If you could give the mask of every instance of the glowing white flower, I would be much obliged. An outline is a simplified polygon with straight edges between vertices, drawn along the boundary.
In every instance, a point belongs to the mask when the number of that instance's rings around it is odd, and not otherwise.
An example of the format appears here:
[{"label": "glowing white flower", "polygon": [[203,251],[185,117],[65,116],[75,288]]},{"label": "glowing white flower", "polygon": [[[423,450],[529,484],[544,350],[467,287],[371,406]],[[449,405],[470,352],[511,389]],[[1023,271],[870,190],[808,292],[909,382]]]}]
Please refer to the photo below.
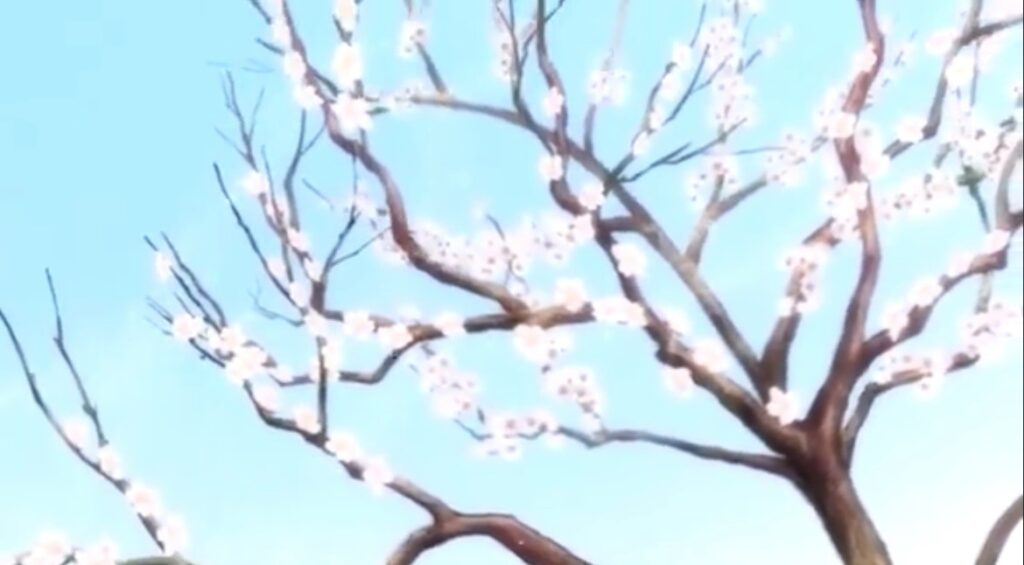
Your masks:
[{"label": "glowing white flower", "polygon": [[447,337],[452,337],[466,334],[464,318],[456,313],[452,312],[444,312],[436,317],[433,324]]},{"label": "glowing white flower", "polygon": [[124,495],[136,513],[143,517],[154,518],[158,518],[162,511],[159,495],[155,490],[140,483],[131,483]]},{"label": "glowing white flower", "polygon": [[343,31],[350,33],[355,30],[358,14],[358,5],[356,0],[336,0],[334,8],[334,15]]},{"label": "glowing white flower", "polygon": [[298,429],[308,434],[314,434],[319,431],[320,421],[318,416],[315,410],[308,406],[302,405],[294,408],[292,414],[295,425]]},{"label": "glowing white flower", "polygon": [[552,86],[546,93],[542,104],[545,115],[553,118],[559,115],[563,108],[565,101],[564,97],[557,87]]},{"label": "glowing white flower", "polygon": [[255,196],[266,194],[270,189],[270,184],[266,175],[260,171],[254,170],[250,170],[242,179],[241,184],[244,190],[249,194]]},{"label": "glowing white flower", "polygon": [[954,254],[951,258],[944,274],[946,276],[951,278],[958,277],[966,273],[969,269],[974,259],[973,254],[965,251],[961,251]]},{"label": "glowing white flower", "polygon": [[634,139],[631,145],[631,154],[634,156],[641,156],[645,154],[650,147],[650,134],[645,131],[638,134]]},{"label": "glowing white flower", "polygon": [[884,329],[888,332],[890,339],[897,340],[909,323],[909,319],[907,310],[902,304],[896,303],[890,303],[884,309],[882,315],[882,324]]},{"label": "glowing white flower", "polygon": [[101,471],[108,476],[115,479],[119,479],[123,478],[123,474],[122,461],[120,456],[112,446],[108,444],[101,447],[97,450],[97,461]]},{"label": "glowing white flower", "polygon": [[954,42],[959,35],[959,31],[952,28],[946,28],[934,32],[929,36],[925,42],[925,51],[930,55],[938,57],[945,56],[948,51],[952,48]]},{"label": "glowing white flower", "polygon": [[579,203],[587,210],[592,212],[597,210],[604,202],[605,198],[602,185],[596,182],[585,185],[581,190],[578,196]]},{"label": "glowing white flower", "polygon": [[353,134],[357,131],[368,131],[372,129],[372,120],[369,112],[370,108],[367,100],[360,97],[354,97],[346,93],[339,95],[332,108],[340,124],[342,131],[349,135]]},{"label": "glowing white flower", "polygon": [[257,346],[242,346],[235,350],[234,355],[231,360],[226,363],[225,370],[229,381],[236,385],[240,386],[255,376],[262,368],[267,359],[267,355],[262,349]]},{"label": "glowing white flower", "polygon": [[416,20],[408,19],[403,22],[400,32],[399,45],[399,56],[403,58],[409,58],[416,54],[417,46],[422,44],[426,41],[427,31],[424,23]]},{"label": "glowing white flower", "polygon": [[330,433],[324,446],[327,451],[332,454],[335,458],[344,463],[350,463],[363,457],[363,452],[355,436],[349,432],[345,431],[336,431]]},{"label": "glowing white flower", "polygon": [[63,562],[65,557],[71,552],[72,548],[66,537],[62,532],[54,531],[44,531],[38,536],[28,557],[41,565],[59,564]]},{"label": "glowing white flower", "polygon": [[546,330],[539,326],[528,324],[521,324],[516,326],[513,332],[513,342],[517,350],[528,360],[538,364],[542,364],[550,360],[551,339]]},{"label": "glowing white flower", "polygon": [[1011,239],[1011,235],[1009,231],[999,229],[995,229],[987,234],[982,245],[982,251],[987,254],[996,253],[1001,252],[1008,247]]},{"label": "glowing white flower", "polygon": [[315,311],[311,310],[302,318],[303,323],[310,334],[315,337],[325,337],[328,333],[328,324],[327,319]]},{"label": "glowing white flower", "polygon": [[298,252],[303,253],[309,253],[311,243],[308,235],[298,230],[292,228],[288,228],[286,234],[289,245]]},{"label": "glowing white flower", "polygon": [[361,310],[344,312],[342,329],[345,334],[360,339],[367,339],[372,336],[376,329],[376,325],[368,311]]},{"label": "glowing white flower", "polygon": [[684,312],[680,310],[670,308],[662,311],[663,318],[673,332],[678,335],[685,335],[689,333],[691,329],[690,321]]},{"label": "glowing white flower", "polygon": [[383,327],[378,330],[377,334],[383,346],[391,351],[402,349],[412,342],[413,338],[407,326],[400,323],[395,323]]},{"label": "glowing white flower", "polygon": [[203,329],[204,325],[201,320],[187,313],[183,313],[175,316],[172,321],[171,328],[172,336],[176,339],[182,341],[188,341],[199,336]]},{"label": "glowing white flower", "polygon": [[394,481],[395,476],[390,467],[384,459],[378,456],[373,456],[362,461],[363,468],[362,473],[362,478],[369,488],[376,493],[381,493],[387,485]]},{"label": "glowing white flower", "polygon": [[611,250],[618,270],[623,276],[630,277],[638,277],[643,276],[646,270],[646,257],[640,249],[632,244],[624,243],[616,243]]},{"label": "glowing white flower", "polygon": [[929,306],[935,302],[943,292],[943,287],[935,278],[929,278],[917,281],[911,291],[911,302],[914,306],[921,307]]},{"label": "glowing white flower", "polygon": [[279,408],[279,404],[277,387],[265,384],[261,384],[253,387],[253,399],[256,404],[265,410],[273,412]]},{"label": "glowing white flower", "polygon": [[542,179],[546,182],[554,182],[563,178],[564,174],[564,167],[562,158],[558,155],[546,154],[539,159],[538,166],[538,171]]},{"label": "glowing white flower", "polygon": [[156,534],[158,539],[163,546],[165,555],[173,555],[181,552],[187,546],[188,540],[187,531],[184,521],[181,517],[174,515],[170,515],[161,520]]},{"label": "glowing white flower", "polygon": [[927,123],[925,119],[919,116],[908,116],[900,121],[896,127],[896,131],[898,140],[904,143],[913,144],[922,140],[924,134],[923,130]]},{"label": "glowing white flower", "polygon": [[112,541],[104,540],[92,546],[78,551],[75,555],[75,561],[76,565],[116,565],[118,557],[118,551],[116,546]]},{"label": "glowing white flower", "polygon": [[281,17],[274,17],[270,24],[271,32],[271,36],[275,43],[282,47],[288,47],[290,44],[292,39],[290,31],[286,21]]},{"label": "glowing white flower", "polygon": [[279,364],[270,369],[270,376],[277,382],[283,384],[292,383],[295,379],[295,372],[287,365]]},{"label": "glowing white flower", "polygon": [[694,343],[693,350],[693,357],[695,362],[710,372],[715,373],[723,373],[729,368],[729,358],[728,354],[720,342],[713,339],[705,338]]},{"label": "glowing white flower", "polygon": [[663,379],[666,387],[672,394],[684,398],[689,396],[693,393],[694,384],[691,371],[688,369],[680,367],[664,367],[662,370]]},{"label": "glowing white flower", "polygon": [[769,400],[766,406],[766,409],[769,415],[777,419],[781,425],[785,426],[791,424],[799,418],[799,412],[800,408],[798,399],[794,391],[783,391],[777,387],[772,387],[769,391]]},{"label": "glowing white flower", "polygon": [[826,134],[833,139],[845,139],[851,137],[855,132],[857,117],[852,113],[841,111],[836,111],[826,126]]},{"label": "glowing white flower", "polygon": [[693,58],[692,49],[686,44],[677,42],[672,45],[672,52],[671,61],[678,71],[685,71],[689,69],[692,64]]},{"label": "glowing white flower", "polygon": [[974,72],[974,62],[972,56],[965,52],[961,52],[951,60],[944,72],[947,83],[951,89],[956,89],[965,87],[971,82]]},{"label": "glowing white flower", "polygon": [[555,282],[554,300],[571,312],[578,312],[584,307],[588,299],[585,283],[582,279],[574,278],[570,279],[566,278],[560,278]]},{"label": "glowing white flower", "polygon": [[247,343],[248,339],[241,327],[235,323],[224,328],[219,334],[220,344],[219,349],[228,352],[236,352]]},{"label": "glowing white flower", "polygon": [[361,49],[357,44],[341,42],[338,46],[335,51],[332,61],[332,69],[339,84],[342,88],[351,89],[356,82],[362,79],[364,70]]},{"label": "glowing white flower", "polygon": [[62,423],[61,428],[62,432],[68,441],[74,446],[79,449],[83,449],[88,442],[91,435],[89,425],[83,418],[75,417],[67,420]]},{"label": "glowing white flower", "polygon": [[173,274],[173,263],[168,256],[161,252],[156,252],[154,255],[154,267],[157,277],[160,282],[165,282],[169,280]]},{"label": "glowing white flower", "polygon": [[297,51],[287,51],[282,58],[282,62],[285,75],[294,81],[298,82],[303,79],[307,71],[307,66],[302,56]]},{"label": "glowing white flower", "polygon": [[295,102],[304,110],[312,110],[318,108],[323,104],[323,100],[313,85],[304,82],[300,82],[293,85],[292,95]]}]

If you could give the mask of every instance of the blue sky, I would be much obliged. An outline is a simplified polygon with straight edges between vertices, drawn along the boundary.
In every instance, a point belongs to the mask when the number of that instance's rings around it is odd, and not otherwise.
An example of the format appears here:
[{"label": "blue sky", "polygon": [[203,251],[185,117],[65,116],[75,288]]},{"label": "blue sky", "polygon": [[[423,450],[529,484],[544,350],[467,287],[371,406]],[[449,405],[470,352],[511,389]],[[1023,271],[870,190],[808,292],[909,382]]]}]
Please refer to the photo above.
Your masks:
[{"label": "blue sky", "polygon": [[[7,78],[0,94],[0,212],[0,303],[16,323],[44,388],[61,415],[75,413],[73,390],[50,345],[51,321],[42,269],[52,268],[62,299],[70,344],[130,474],[160,489],[167,506],[186,517],[192,540],[190,558],[204,565],[373,564],[426,517],[397,497],[374,495],[294,439],[262,427],[229,382],[146,323],[145,297],[168,297],[156,282],[143,236],[168,232],[236,319],[289,352],[289,336],[253,316],[247,292],[256,288],[259,272],[218,193],[209,166],[217,160],[234,180],[244,169],[213,128],[232,129],[218,90],[224,64],[235,69],[243,104],[267,89],[257,131],[280,171],[296,133],[298,115],[276,61],[252,40],[267,33],[245,1],[150,3],[107,0],[88,2],[21,2],[6,9],[1,44]],[[472,458],[468,439],[432,414],[409,371],[402,369],[377,388],[337,390],[334,420],[357,431],[369,449],[386,454],[396,469],[464,510],[511,512],[599,564],[780,562],[816,565],[836,560],[816,517],[792,488],[774,479],[644,446],[613,446],[594,451],[529,446],[523,460],[511,463]],[[937,397],[924,400],[908,390],[886,396],[863,433],[855,474],[863,497],[899,564],[970,562],[990,522],[1020,490],[1024,467],[1019,348],[1003,362],[952,377]],[[549,206],[536,173],[536,141],[506,126],[439,110],[378,119],[371,139],[404,188],[411,213],[467,230],[477,229],[471,208],[483,204],[509,222]],[[81,543],[109,535],[130,555],[153,551],[122,498],[73,460],[36,411],[10,349],[0,346],[0,554],[27,546],[42,529],[59,528]],[[759,123],[739,137],[737,148],[773,142],[782,127],[805,128],[824,90],[842,79],[861,37],[854,4],[776,0],[755,23],[755,38],[789,25],[794,39],[751,71],[761,110]],[[769,189],[715,227],[703,269],[751,341],[760,345],[770,329],[784,280],[776,258],[820,221],[819,186],[813,181],[791,190]],[[573,360],[594,366],[609,399],[608,422],[744,448],[754,443],[705,393],[680,402],[665,394],[647,342],[631,332],[590,328],[578,332]],[[627,21],[623,62],[634,76],[628,104],[602,112],[597,147],[607,161],[620,156],[639,115],[638,101],[664,63],[673,40],[690,37],[697,1],[635,3]],[[433,0],[430,45],[448,82],[461,97],[506,104],[504,87],[492,78],[486,3]],[[952,248],[981,240],[968,202],[940,219],[908,223],[883,232],[887,252],[877,304],[902,295],[916,277],[942,269]],[[442,304],[473,313],[483,307],[412,273],[366,260],[340,270],[332,299],[340,306],[364,306],[392,314],[405,303],[435,314]],[[506,339],[474,336],[452,345],[461,363],[484,376],[486,406],[511,409],[554,404],[540,393],[535,371],[517,357]],[[585,80],[611,34],[612,0],[572,2],[554,28],[554,46],[578,121]],[[823,309],[806,322],[794,354],[792,384],[806,401],[824,370],[855,267],[855,249],[839,250],[827,268]],[[387,89],[421,73],[418,65],[395,58],[401,2],[370,2],[361,31],[370,81]],[[911,73],[892,86],[870,118],[883,126],[929,100],[938,62],[921,54]],[[681,169],[652,175],[635,190],[681,238],[695,217],[684,198]],[[1021,76],[1019,28],[980,91],[982,106],[993,120],[1005,117],[1010,84]],[[883,3],[899,37],[952,23],[952,5],[922,14],[916,1]],[[332,44],[328,1],[302,3],[295,13],[321,64],[329,60]],[[452,543],[421,560],[427,565],[515,562],[483,540]],[[349,164],[326,144],[313,153],[307,175],[323,189],[340,196],[347,190]],[[967,285],[946,300],[922,345],[952,344],[953,324],[970,306],[974,289]],[[648,283],[654,299],[686,308],[702,334],[710,333],[683,287],[656,271]],[[706,100],[697,98],[668,139],[707,136]],[[607,266],[582,259],[576,271],[605,293],[614,289]],[[336,221],[308,198],[307,207],[323,250]],[[883,183],[883,191],[930,156],[912,150]],[[1014,299],[1022,293],[1019,265],[998,287]],[[1021,561],[1019,530],[1010,542],[1006,563]],[[746,179],[758,169],[753,158],[742,165]]]}]

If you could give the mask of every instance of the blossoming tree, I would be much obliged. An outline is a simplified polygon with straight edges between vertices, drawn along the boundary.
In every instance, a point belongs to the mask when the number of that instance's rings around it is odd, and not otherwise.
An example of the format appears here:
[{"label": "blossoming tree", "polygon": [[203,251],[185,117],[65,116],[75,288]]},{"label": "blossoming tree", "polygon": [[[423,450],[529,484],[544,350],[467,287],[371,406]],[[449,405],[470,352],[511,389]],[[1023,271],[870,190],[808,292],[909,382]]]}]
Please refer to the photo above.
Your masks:
[{"label": "blossoming tree", "polygon": [[[1019,80],[999,122],[986,123],[977,108],[977,89],[1005,35],[1020,32],[1020,4],[971,0],[956,25],[928,36],[924,47],[942,60],[924,108],[892,124],[889,138],[869,115],[886,102],[880,94],[909,63],[913,41],[894,49],[873,0],[838,3],[865,37],[845,81],[829,91],[809,130],[748,151],[735,141],[755,119],[755,99],[747,78],[777,39],[753,49],[747,32],[761,4],[753,0],[710,0],[699,6],[691,39],[677,42],[641,102],[639,117],[622,154],[601,150],[595,133],[601,112],[624,99],[629,78],[616,59],[630,2],[621,0],[611,46],[589,81],[585,108],[569,108],[572,89],[549,47],[567,0],[538,0],[529,7],[493,0],[497,76],[507,84],[508,104],[493,105],[462,98],[451,89],[429,48],[424,6],[405,0],[399,53],[421,61],[427,82],[391,91],[373,89],[366,79],[358,29],[365,8],[358,0],[337,0],[332,17],[339,41],[327,66],[318,65],[320,48],[306,42],[287,1],[249,2],[270,29],[261,46],[278,57],[303,117],[296,147],[278,179],[255,139],[254,118],[242,109],[232,76],[225,78],[225,101],[239,132],[232,142],[247,169],[238,185],[259,210],[250,214],[219,166],[213,168],[221,195],[279,306],[254,304],[267,321],[307,334],[314,351],[306,369],[294,370],[294,358],[235,321],[167,236],[147,241],[155,253],[157,277],[171,285],[174,307],[151,301],[166,334],[195,351],[237,386],[263,424],[298,438],[336,463],[347,477],[404,499],[426,512],[428,521],[395,547],[388,564],[412,563],[423,553],[465,536],[488,537],[528,564],[586,564],[586,548],[567,548],[509,513],[463,511],[391,468],[389,461],[332,420],[329,397],[345,386],[372,386],[403,370],[418,374],[431,406],[469,436],[483,455],[516,459],[529,441],[574,442],[590,448],[633,441],[774,476],[793,487],[813,508],[843,562],[858,565],[890,564],[889,552],[851,478],[858,440],[875,404],[890,392],[910,386],[933,392],[945,378],[998,354],[1004,339],[1021,335],[1021,304],[999,297],[993,277],[1011,264],[1012,244],[1024,225],[1024,212],[1013,202],[1022,152],[1022,94]],[[413,217],[405,199],[416,179],[399,178],[372,144],[374,124],[412,110],[463,113],[526,133],[536,144],[536,171],[555,211],[511,227],[484,211],[485,230],[466,237]],[[825,168],[824,218],[781,260],[788,277],[768,339],[760,349],[750,342],[700,268],[714,225],[771,187],[796,183],[815,161]],[[705,392],[764,446],[761,452],[744,451],[611,424],[595,370],[566,362],[574,328],[597,324],[617,326],[646,336],[670,393]],[[86,419],[61,422],[47,405],[6,315],[2,317],[38,407],[75,456],[123,495],[164,557],[134,563],[181,562],[186,538],[182,521],[163,511],[157,491],[127,477],[66,346],[58,309],[55,342],[79,392]],[[982,227],[977,243],[950,258],[948,265],[908,285],[906,299],[881,307],[880,327],[871,327],[888,223],[940,212],[964,204],[977,207]],[[437,287],[471,296],[480,308],[394,315],[332,305],[337,269],[373,251]],[[519,354],[535,366],[545,389],[577,410],[578,422],[545,410],[508,411],[484,401],[477,375],[459,366],[446,344],[481,334],[506,334]],[[792,383],[791,352],[802,322],[819,305],[821,273],[830,254],[846,246],[860,258],[829,365],[811,371],[820,376],[805,406]],[[681,241],[639,189],[650,173],[689,165],[688,190],[699,212],[688,237]],[[960,341],[947,349],[914,352],[911,348],[951,290],[979,280],[976,306],[965,315]],[[351,195],[343,202],[301,178],[303,159],[323,140],[352,168]],[[111,543],[77,549],[57,534],[45,534],[14,563],[113,563],[117,553]],[[670,127],[698,95],[709,98],[713,134],[658,153],[661,141],[673,146]],[[686,316],[648,297],[655,284],[679,284],[690,293],[714,336],[696,337]],[[993,564],[1022,513],[1019,497],[980,542],[979,564]],[[326,242],[316,241],[305,203],[317,200],[345,218],[338,233]],[[932,155],[896,190],[883,190],[880,180],[899,158],[912,153]],[[371,368],[355,368],[349,353],[370,348],[374,339],[385,351]],[[739,162],[754,154],[765,156],[756,174],[744,181]],[[604,272],[616,291],[598,296],[591,275]],[[294,404],[279,398],[283,389],[307,391],[307,402]],[[555,277],[537,273],[543,260],[561,266]],[[322,125],[311,135],[307,120]]]}]

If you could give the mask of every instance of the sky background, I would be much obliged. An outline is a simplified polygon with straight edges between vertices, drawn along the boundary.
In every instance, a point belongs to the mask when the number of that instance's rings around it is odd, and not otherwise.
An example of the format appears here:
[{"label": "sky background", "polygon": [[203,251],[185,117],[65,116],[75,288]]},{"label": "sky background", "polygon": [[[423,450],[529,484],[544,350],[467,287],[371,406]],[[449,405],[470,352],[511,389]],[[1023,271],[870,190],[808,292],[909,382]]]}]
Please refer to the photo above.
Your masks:
[{"label": "sky background", "polygon": [[[152,255],[141,238],[166,231],[234,318],[299,367],[310,354],[292,333],[255,317],[250,297],[261,275],[215,186],[210,163],[221,162],[236,196],[243,165],[213,129],[234,130],[218,90],[224,68],[233,68],[244,106],[266,91],[256,133],[279,172],[297,135],[298,114],[277,61],[252,40],[269,35],[246,2],[51,1],[5,6],[0,43],[6,85],[0,91],[0,304],[14,321],[44,390],[60,416],[76,415],[74,392],[50,342],[52,326],[43,269],[54,270],[70,346],[130,476],[159,488],[166,507],[183,515],[191,533],[190,559],[202,565],[356,565],[380,563],[399,541],[428,518],[396,495],[376,496],[295,438],[261,426],[232,384],[147,323],[146,297],[169,298],[153,276]],[[589,452],[571,445],[555,451],[532,444],[518,463],[477,459],[465,434],[433,415],[410,370],[402,368],[377,388],[335,388],[332,421],[356,431],[368,450],[385,454],[395,469],[462,510],[510,512],[597,564],[766,563],[821,565],[838,562],[816,516],[791,487],[773,478],[641,445],[611,446]],[[937,396],[925,399],[908,388],[885,396],[863,432],[854,473],[859,489],[897,564],[970,563],[994,517],[1020,492],[1024,468],[1020,348],[996,363],[951,377]],[[471,212],[482,205],[509,223],[551,207],[536,171],[537,142],[509,126],[438,110],[377,119],[371,141],[404,189],[410,214],[470,232],[484,228]],[[0,355],[0,554],[26,548],[42,529],[61,529],[77,544],[110,536],[130,556],[155,550],[121,497],[73,459],[34,407],[12,351],[4,343]],[[775,0],[754,24],[754,43],[789,26],[793,39],[749,72],[758,94],[760,120],[736,139],[736,149],[773,143],[781,128],[806,129],[826,87],[841,83],[862,37],[854,3]],[[820,221],[820,177],[815,166],[809,182],[792,189],[770,188],[715,227],[703,271],[748,337],[759,346],[769,333],[784,280],[777,258]],[[666,394],[648,343],[638,332],[594,326],[577,331],[572,361],[594,366],[608,399],[607,422],[748,449],[756,443],[704,393],[682,401]],[[626,23],[622,63],[633,75],[626,105],[601,111],[598,148],[603,160],[618,160],[640,115],[639,102],[668,56],[672,41],[691,36],[698,3],[635,1]],[[430,49],[457,95],[507,106],[507,90],[493,77],[488,2],[432,1]],[[873,321],[886,300],[902,297],[916,277],[942,270],[952,249],[981,241],[973,211],[967,201],[950,214],[885,228],[886,255]],[[340,307],[362,306],[390,315],[413,303],[428,316],[453,307],[467,314],[491,309],[402,268],[389,267],[369,257],[340,268],[330,300]],[[461,364],[484,377],[483,404],[498,410],[550,406],[572,422],[574,413],[542,394],[535,370],[501,336],[473,337],[449,345]],[[578,132],[586,77],[609,41],[615,1],[572,1],[553,26],[553,52],[568,86],[573,131]],[[823,309],[805,322],[793,354],[791,384],[806,404],[826,367],[856,267],[856,249],[850,245],[836,252],[826,271]],[[395,57],[402,2],[369,2],[360,31],[370,83],[386,90],[423,75],[418,64]],[[937,74],[937,60],[922,54],[868,115],[891,137],[894,122],[907,112],[923,114]],[[681,239],[696,218],[681,183],[687,168],[652,174],[634,190]],[[996,121],[1009,113],[1010,85],[1021,76],[1019,27],[982,84],[981,113]],[[924,12],[917,0],[881,2],[898,38],[952,24],[957,7],[948,1]],[[515,560],[485,540],[463,540],[427,554],[423,565],[501,565]],[[315,149],[304,175],[333,197],[344,198],[351,171],[347,160],[326,143]],[[295,15],[317,62],[327,63],[333,46],[329,1],[302,2]],[[953,345],[957,319],[971,307],[975,286],[968,284],[942,302],[930,332],[910,347]],[[683,139],[707,139],[707,99],[700,96],[651,148],[656,155]],[[685,289],[656,267],[646,283],[655,301],[687,309],[699,335],[711,335]],[[588,278],[596,295],[615,291],[609,267],[584,254],[567,269]],[[305,207],[321,254],[340,221],[305,193]],[[878,186],[889,191],[930,157],[929,148],[910,151]],[[1018,246],[1016,263],[997,288],[1017,301],[1021,292]],[[1020,529],[1009,542],[1003,563],[1022,562]],[[353,353],[354,363],[371,364],[376,346]],[[756,177],[760,160],[745,158],[743,178]],[[536,81],[526,84],[531,103],[538,104],[543,90]],[[536,279],[543,288],[557,271],[545,267]],[[288,400],[309,403],[310,391],[298,391]]]}]

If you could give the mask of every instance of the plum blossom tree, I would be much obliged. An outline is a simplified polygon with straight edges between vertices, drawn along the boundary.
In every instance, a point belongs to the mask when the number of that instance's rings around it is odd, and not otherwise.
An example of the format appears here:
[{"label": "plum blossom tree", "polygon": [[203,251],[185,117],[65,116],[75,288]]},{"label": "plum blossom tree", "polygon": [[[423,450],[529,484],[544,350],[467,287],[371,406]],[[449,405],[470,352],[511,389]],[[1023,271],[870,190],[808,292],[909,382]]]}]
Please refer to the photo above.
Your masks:
[{"label": "plum blossom tree", "polygon": [[[735,140],[757,117],[750,72],[775,46],[776,39],[752,49],[748,30],[761,5],[755,0],[710,0],[700,5],[691,39],[674,44],[660,75],[653,79],[623,155],[599,151],[595,133],[601,111],[627,99],[628,74],[616,60],[630,2],[621,0],[610,47],[587,81],[585,108],[570,108],[569,87],[548,46],[567,0],[539,0],[526,11],[512,0],[493,0],[497,78],[507,83],[509,104],[493,105],[462,98],[451,89],[430,49],[425,5],[406,0],[397,54],[420,60],[428,81],[390,91],[372,89],[358,33],[366,7],[357,0],[337,0],[332,14],[338,41],[325,72],[317,63],[319,48],[305,42],[289,2],[248,0],[270,31],[262,47],[277,56],[302,116],[295,148],[278,179],[255,139],[255,112],[244,112],[232,76],[224,78],[224,100],[238,130],[232,145],[246,166],[239,187],[260,211],[249,215],[218,164],[212,169],[220,194],[280,307],[254,301],[265,320],[305,333],[314,352],[304,367],[233,318],[167,236],[145,240],[154,252],[157,276],[169,286],[174,307],[150,301],[163,332],[226,373],[264,425],[294,436],[374,491],[391,493],[422,509],[430,519],[396,547],[386,562],[403,565],[453,540],[470,536],[487,537],[527,564],[586,564],[585,548],[568,548],[510,514],[462,511],[400,473],[331,416],[329,397],[344,386],[372,386],[406,368],[418,376],[431,407],[466,433],[484,455],[514,459],[534,440],[576,443],[591,448],[634,441],[771,475],[792,486],[813,508],[842,561],[855,565],[886,565],[893,560],[851,477],[858,441],[876,403],[892,391],[912,386],[934,393],[945,379],[998,355],[1008,338],[1021,337],[1022,305],[996,293],[993,278],[1009,266],[1024,214],[1012,201],[1022,154],[1022,94],[1019,82],[1000,122],[988,124],[977,110],[977,88],[1004,34],[1020,31],[1020,5],[971,0],[957,25],[926,38],[924,47],[943,61],[926,107],[893,124],[890,138],[868,116],[885,102],[880,95],[908,64],[911,44],[892,50],[874,0],[842,3],[865,39],[844,82],[829,90],[810,130],[755,149],[736,148]],[[510,227],[485,211],[486,229],[467,237],[413,217],[405,201],[410,179],[398,178],[371,143],[376,123],[412,110],[464,113],[527,133],[537,146],[535,169],[555,211]],[[768,340],[759,350],[749,341],[700,269],[710,233],[728,214],[773,186],[797,183],[816,160],[826,168],[822,221],[781,258],[788,278]],[[597,369],[566,362],[574,328],[595,323],[621,327],[647,337],[669,392],[683,397],[703,391],[764,446],[761,452],[742,451],[633,428],[618,428],[609,423]],[[75,456],[122,493],[166,559],[179,560],[186,536],[181,522],[163,512],[156,491],[125,476],[64,343],[59,310],[55,342],[80,393],[86,420],[60,423],[42,398],[8,318],[2,317],[39,409]],[[982,228],[980,239],[930,275],[910,283],[905,299],[878,308],[875,297],[883,264],[883,236],[890,225],[960,206],[963,193],[977,208]],[[414,310],[397,316],[332,305],[338,269],[369,251],[485,308],[443,311],[430,320]],[[517,353],[537,368],[544,389],[579,413],[577,425],[547,410],[506,411],[484,404],[479,376],[461,367],[445,344],[482,333],[507,335]],[[821,275],[830,256],[841,247],[855,248],[860,260],[830,361],[806,403],[793,385],[790,355],[802,322],[821,304]],[[685,187],[699,214],[687,239],[680,241],[639,189],[649,173],[683,165],[692,167]],[[959,342],[947,349],[914,352],[909,344],[926,330],[936,308],[955,288],[978,279],[976,307],[966,313]],[[342,201],[301,177],[303,159],[323,140],[352,168],[351,193]],[[113,546],[77,549],[57,534],[46,534],[14,563],[114,563]],[[660,155],[653,152],[671,124],[701,94],[708,96],[714,133],[707,140],[683,142]],[[715,335],[698,337],[684,314],[659,305],[648,296],[656,267],[687,289]],[[998,520],[979,552],[978,564],[992,564],[1021,516],[1020,498]],[[605,269],[617,291],[599,294],[591,269],[551,279],[536,274],[544,260],[566,270],[588,252],[587,262]],[[316,198],[342,217],[340,229],[325,244],[314,238],[305,203]],[[932,158],[895,190],[883,190],[880,180],[901,156],[931,151]],[[372,339],[385,351],[373,368],[354,369],[349,352],[369,348]],[[761,172],[743,181],[739,159],[764,154]],[[280,397],[283,389],[307,391],[306,403],[287,403]],[[579,132],[570,132],[570,114],[580,111]]]}]

